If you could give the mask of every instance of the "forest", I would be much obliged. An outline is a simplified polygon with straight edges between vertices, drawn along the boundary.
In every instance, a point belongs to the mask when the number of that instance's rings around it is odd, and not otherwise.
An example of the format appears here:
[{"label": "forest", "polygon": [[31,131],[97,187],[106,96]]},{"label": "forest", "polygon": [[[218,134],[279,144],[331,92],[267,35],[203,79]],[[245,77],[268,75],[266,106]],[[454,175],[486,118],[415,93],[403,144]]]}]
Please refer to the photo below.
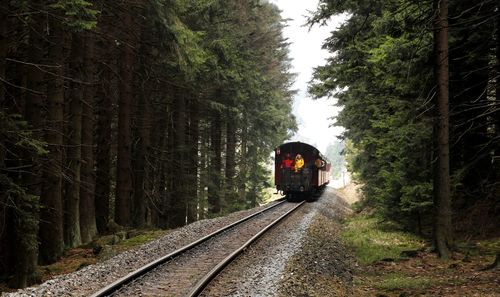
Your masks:
[{"label": "forest", "polygon": [[[119,228],[152,228],[173,229],[195,221],[257,206],[270,182],[267,162],[273,149],[291,137],[298,127],[291,109],[295,93],[287,40],[282,36],[286,23],[276,6],[267,0],[147,0],[125,1],[79,0],[0,1],[0,281],[16,289],[39,282],[37,267],[58,261],[64,251],[92,241],[95,237]],[[313,98],[327,97],[342,109],[334,124],[345,128],[341,141],[330,146],[327,153],[337,165],[345,160],[354,180],[362,187],[362,199],[357,208],[368,209],[384,221],[390,221],[432,243],[441,259],[450,258],[457,239],[499,236],[500,208],[500,6],[497,0],[320,0],[317,10],[310,12],[306,26],[323,26],[340,14],[347,20],[328,37],[322,46],[331,54],[325,64],[316,68],[308,89]]]},{"label": "forest", "polygon": [[399,223],[407,230],[433,240],[439,254],[442,258],[449,258],[456,237],[498,236],[500,217],[500,21],[499,2],[492,0],[443,0],[425,1],[403,0],[383,0],[343,1],[323,0],[308,21],[311,26],[325,25],[334,16],[344,14],[348,19],[322,44],[331,54],[326,64],[316,68],[308,91],[316,98],[329,97],[342,109],[334,124],[345,127],[346,158],[355,179],[361,184],[363,196],[360,206],[374,209],[381,218]]},{"label": "forest", "polygon": [[199,220],[258,205],[268,184],[266,163],[273,149],[291,135],[296,128],[295,117],[291,115],[293,75],[290,71],[287,42],[282,35],[284,23],[276,6],[266,1],[250,0],[149,0],[126,1],[74,0],[25,0],[0,2],[0,279],[13,287],[24,287],[38,281],[37,266],[56,262],[65,250],[89,242],[99,234],[105,234],[116,225],[127,228],[174,228]]}]

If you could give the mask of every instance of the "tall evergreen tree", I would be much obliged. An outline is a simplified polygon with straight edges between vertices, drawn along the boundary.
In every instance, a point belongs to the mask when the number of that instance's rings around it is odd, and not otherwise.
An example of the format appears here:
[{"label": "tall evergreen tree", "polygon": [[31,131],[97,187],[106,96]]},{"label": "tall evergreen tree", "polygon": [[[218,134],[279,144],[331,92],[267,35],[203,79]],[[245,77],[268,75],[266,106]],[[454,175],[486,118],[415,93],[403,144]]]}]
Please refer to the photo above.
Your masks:
[{"label": "tall evergreen tree", "polygon": [[94,114],[95,110],[94,98],[95,92],[94,88],[98,86],[95,81],[95,63],[96,59],[94,46],[95,42],[93,34],[87,32],[84,36],[85,40],[84,53],[83,85],[81,137],[81,159],[80,206],[80,231],[83,244],[90,242],[97,234],[95,203],[94,195],[95,189],[94,156]]},{"label": "tall evergreen tree", "polygon": [[[98,70],[96,90],[96,108],[95,113],[97,117],[95,136],[96,149],[95,168],[95,190],[94,195],[96,218],[96,225],[99,233],[103,233],[107,231],[110,217],[111,190],[112,178],[111,171],[112,163],[111,148],[113,139],[112,126],[115,111],[113,105],[116,101],[112,87],[114,83],[112,73],[116,71],[115,63],[109,63],[117,53],[113,46],[113,41],[105,38],[101,38],[97,40],[96,46],[97,56],[103,59],[96,61]],[[110,22],[112,15],[108,8],[101,10],[100,23],[97,29],[99,32],[113,34],[115,29]]]},{"label": "tall evergreen tree", "polygon": [[49,152],[44,160],[43,173],[43,180],[41,198],[40,204],[43,205],[40,212],[40,255],[42,263],[52,263],[59,259],[62,254],[64,246],[63,227],[63,213],[62,180],[63,157],[62,153],[63,141],[64,101],[63,67],[64,63],[63,58],[63,48],[65,44],[65,39],[62,24],[57,17],[49,18],[49,26],[51,30],[48,40],[51,45],[48,51],[48,61],[55,66],[52,77],[48,80],[47,91],[47,120],[46,141],[48,145]]},{"label": "tall evergreen tree", "polygon": [[68,137],[66,147],[66,167],[65,174],[67,178],[65,182],[64,211],[64,227],[65,243],[67,247],[74,247],[81,244],[80,221],[80,188],[81,166],[82,113],[82,93],[80,87],[80,82],[82,81],[84,68],[84,46],[82,36],[76,31],[72,36],[69,71],[71,76],[78,81],[70,83],[69,101],[68,132]]},{"label": "tall evergreen tree", "polygon": [[131,128],[131,112],[133,96],[132,90],[134,67],[134,55],[132,45],[134,43],[133,34],[130,29],[134,24],[132,16],[133,12],[128,10],[131,7],[126,7],[121,16],[124,27],[129,30],[123,32],[121,40],[122,42],[120,50],[121,63],[119,63],[120,74],[119,83],[120,94],[118,103],[119,107],[118,116],[118,146],[116,179],[116,193],[115,220],[119,225],[128,226],[132,225],[131,217],[132,207],[132,166],[131,147],[132,143]]},{"label": "tall evergreen tree", "polygon": [[438,107],[436,127],[437,149],[438,158],[435,176],[435,239],[437,248],[441,257],[447,259],[450,257],[450,247],[452,243],[451,216],[451,208],[449,150],[449,97],[448,30],[448,0],[435,0],[434,4],[434,8],[436,12],[435,29],[436,83],[437,81],[437,102],[436,106]]}]

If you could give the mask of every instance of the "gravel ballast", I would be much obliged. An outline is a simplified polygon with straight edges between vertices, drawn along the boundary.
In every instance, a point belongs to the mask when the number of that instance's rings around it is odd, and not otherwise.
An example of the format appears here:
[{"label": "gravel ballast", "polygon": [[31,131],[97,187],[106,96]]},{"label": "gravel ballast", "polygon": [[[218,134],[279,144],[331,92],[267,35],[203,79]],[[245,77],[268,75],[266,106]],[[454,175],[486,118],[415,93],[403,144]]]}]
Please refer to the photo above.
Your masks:
[{"label": "gravel ballast", "polygon": [[343,244],[340,239],[341,226],[340,222],[350,211],[347,204],[338,198],[331,189],[325,193],[325,196],[316,204],[317,212],[308,228],[302,247],[299,252],[294,255],[287,264],[282,278],[277,296],[353,296],[353,273],[356,266],[355,260],[351,253]]},{"label": "gravel ballast", "polygon": [[202,296],[276,296],[280,280],[285,267],[288,261],[296,252],[300,250],[306,230],[315,214],[315,211],[311,204],[306,204],[283,222],[273,228],[246,251],[241,255],[228,267],[207,287]]},{"label": "gravel ballast", "polygon": [[[349,211],[348,205],[335,195],[335,190],[328,187],[318,201],[307,204],[285,221],[274,228],[228,267],[222,273],[204,292],[204,296],[348,296],[352,286],[353,260],[337,238],[340,228],[339,220]],[[74,273],[59,276],[38,286],[28,288],[12,293],[5,293],[1,296],[89,296],[101,288],[165,254],[169,253],[228,224],[266,207],[268,205],[240,212],[219,218],[199,221],[175,230],[164,237],[95,265],[89,265]]]},{"label": "gravel ballast", "polygon": [[261,210],[270,204],[248,210],[236,212],[226,216],[217,218],[198,221],[184,227],[174,230],[166,236],[137,248],[117,255],[106,261],[93,265],[89,265],[73,273],[58,276],[37,286],[29,287],[13,293],[3,293],[1,296],[88,296],[120,278],[155,260],[160,257],[176,250],[229,224]]},{"label": "gravel ballast", "polygon": [[267,234],[228,267],[205,290],[203,296],[332,296],[352,296],[352,272],[355,265],[353,259],[338,238],[340,230],[340,220],[350,212],[348,205],[339,198],[331,188],[327,188],[319,200],[308,204]]}]

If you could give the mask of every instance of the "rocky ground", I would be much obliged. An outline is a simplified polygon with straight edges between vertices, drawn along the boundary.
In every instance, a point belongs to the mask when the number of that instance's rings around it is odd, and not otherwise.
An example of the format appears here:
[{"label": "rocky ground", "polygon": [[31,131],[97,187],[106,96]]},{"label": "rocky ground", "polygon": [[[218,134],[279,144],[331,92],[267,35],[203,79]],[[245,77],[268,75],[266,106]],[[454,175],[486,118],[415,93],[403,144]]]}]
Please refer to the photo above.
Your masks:
[{"label": "rocky ground", "polygon": [[[352,184],[339,190],[328,188],[316,202],[308,203],[283,223],[274,228],[234,262],[203,292],[203,296],[375,296],[383,297],[404,296],[500,296],[500,269],[484,269],[494,260],[494,251],[500,248],[500,239],[491,239],[487,241],[470,241],[467,249],[455,253],[451,261],[443,261],[434,256],[429,245],[419,248],[412,256],[378,260],[365,265],[357,261],[353,254],[354,247],[346,247],[345,235],[353,218],[359,218],[359,214],[352,217],[349,205],[358,200],[358,187]],[[225,217],[200,221],[169,232],[159,239],[94,264],[91,260],[75,272],[57,276],[41,285],[2,295],[9,296],[87,296],[109,283],[152,260],[213,231],[228,223],[239,219],[263,207],[231,214]],[[344,217],[351,217],[347,222]]]},{"label": "rocky ground", "polygon": [[353,259],[339,239],[340,225],[340,219],[350,212],[347,204],[337,196],[332,188],[327,188],[321,197],[315,202],[309,203],[284,222],[273,229],[270,234],[265,235],[261,240],[233,263],[205,290],[204,296],[350,296],[353,288],[353,270],[355,266]]},{"label": "rocky ground", "polygon": [[[328,188],[319,200],[308,204],[288,220],[274,229],[249,250],[224,272],[222,276],[203,293],[207,296],[343,296],[352,291],[352,274],[354,263],[348,252],[338,240],[339,220],[349,212],[347,204],[337,197],[333,189]],[[214,230],[219,227],[258,210],[254,209],[248,211],[240,212],[221,218],[200,221],[174,231],[159,239],[132,250],[120,254],[102,262],[86,266],[73,273],[58,276],[38,286],[32,287],[12,293],[5,293],[4,296],[87,296],[101,287],[123,276],[159,255],[167,253]]]},{"label": "rocky ground", "polygon": [[160,238],[138,247],[119,254],[110,258],[97,263],[85,266],[72,273],[58,275],[40,285],[8,293],[3,293],[2,296],[88,296],[105,286],[163,255],[167,254],[204,236],[230,223],[238,220],[267,206],[262,206],[253,209],[234,213],[224,217],[199,221],[175,230]]},{"label": "rocky ground", "polygon": [[315,206],[316,214],[307,229],[302,247],[288,262],[280,283],[279,296],[353,296],[354,292],[353,278],[357,268],[357,264],[351,253],[340,240],[341,226],[340,221],[351,212],[347,203],[332,189],[328,189]]}]

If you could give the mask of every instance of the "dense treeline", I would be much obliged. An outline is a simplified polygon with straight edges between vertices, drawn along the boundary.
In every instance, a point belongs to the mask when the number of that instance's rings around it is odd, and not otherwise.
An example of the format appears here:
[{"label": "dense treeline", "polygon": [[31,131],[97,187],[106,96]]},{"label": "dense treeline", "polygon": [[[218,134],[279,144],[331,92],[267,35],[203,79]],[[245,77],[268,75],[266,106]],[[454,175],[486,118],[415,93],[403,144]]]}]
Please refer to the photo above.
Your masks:
[{"label": "dense treeline", "polygon": [[[446,216],[452,213],[455,228],[463,231],[465,221],[482,228],[466,231],[475,234],[496,228],[500,212],[500,164],[499,160],[500,136],[500,82],[498,78],[500,73],[500,17],[498,1],[489,0],[477,1],[448,1],[427,1],[398,0],[384,1],[333,1],[323,0],[310,20],[311,24],[323,23],[336,14],[347,13],[347,21],[327,39],[324,45],[333,55],[325,65],[316,69],[310,92],[316,97],[327,96],[338,98],[337,104],[344,107],[336,122],[347,129],[344,135],[351,143],[348,157],[356,178],[363,184],[364,203],[375,207],[387,218],[398,221],[412,231],[423,233],[431,228],[433,217]],[[445,160],[436,149],[449,145],[452,208],[440,207],[439,201],[439,172],[444,172],[439,160]],[[442,113],[448,106],[438,112],[438,103],[449,92],[449,136],[438,144],[438,132],[447,116]]]},{"label": "dense treeline", "polygon": [[287,138],[296,125],[291,112],[291,79],[286,41],[282,37],[283,22],[276,7],[266,1],[228,0],[151,0],[137,1],[29,0],[25,1],[1,1],[0,11],[0,279],[10,279],[11,286],[23,287],[36,281],[36,265],[55,262],[66,249],[91,241],[96,235],[106,233],[114,223],[124,227],[177,227],[196,220],[256,205],[266,184],[266,168],[264,164],[273,148]]}]

